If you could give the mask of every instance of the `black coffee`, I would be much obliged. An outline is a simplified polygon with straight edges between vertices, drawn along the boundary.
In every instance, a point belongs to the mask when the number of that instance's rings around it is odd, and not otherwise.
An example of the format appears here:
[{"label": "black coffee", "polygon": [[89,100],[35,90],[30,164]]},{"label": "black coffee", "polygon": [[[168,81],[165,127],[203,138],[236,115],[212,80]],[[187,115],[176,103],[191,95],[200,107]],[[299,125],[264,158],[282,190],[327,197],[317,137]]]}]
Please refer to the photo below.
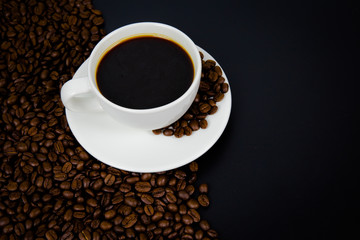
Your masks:
[{"label": "black coffee", "polygon": [[125,107],[135,109],[144,109],[162,106],[175,100],[185,93],[191,84],[194,76],[194,68],[191,59],[185,50],[176,43],[166,39],[149,36],[143,36],[132,38],[120,43],[108,51],[101,60],[97,68],[96,77],[98,87],[103,96],[115,104]]}]

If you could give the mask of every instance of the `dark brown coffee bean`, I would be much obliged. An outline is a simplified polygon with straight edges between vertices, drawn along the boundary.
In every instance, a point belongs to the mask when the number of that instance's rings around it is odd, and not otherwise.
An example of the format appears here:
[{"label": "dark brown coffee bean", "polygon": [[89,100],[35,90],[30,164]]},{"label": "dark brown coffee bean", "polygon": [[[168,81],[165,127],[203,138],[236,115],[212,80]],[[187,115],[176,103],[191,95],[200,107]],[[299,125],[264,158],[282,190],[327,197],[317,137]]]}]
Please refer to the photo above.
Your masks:
[{"label": "dark brown coffee bean", "polygon": [[162,129],[155,129],[157,130],[152,130],[152,132],[156,135],[158,135],[162,133]]},{"label": "dark brown coffee bean", "polygon": [[51,229],[47,231],[45,235],[46,239],[49,240],[54,240],[58,239],[58,237],[55,231]]},{"label": "dark brown coffee bean", "polygon": [[214,230],[212,229],[210,229],[206,232],[209,237],[214,238],[218,237],[218,233]]},{"label": "dark brown coffee bean", "polygon": [[187,214],[183,214],[185,215],[182,215],[182,222],[186,225],[191,225],[193,222],[193,218]]},{"label": "dark brown coffee bean", "polygon": [[92,239],[91,233],[86,229],[85,229],[81,231],[78,236],[80,240],[88,240]]},{"label": "dark brown coffee bean", "polygon": [[10,181],[7,186],[8,187],[6,187],[8,191],[13,191],[17,190],[18,186],[18,183],[11,181]]},{"label": "dark brown coffee bean", "polygon": [[206,184],[200,184],[199,187],[199,192],[202,193],[207,193],[208,191],[208,185]]},{"label": "dark brown coffee bean", "polygon": [[60,184],[60,188],[64,190],[69,190],[71,186],[71,183],[66,181],[67,182],[63,182]]},{"label": "dark brown coffee bean", "polygon": [[151,218],[152,221],[155,222],[159,221],[163,216],[164,215],[163,212],[162,212],[156,211],[158,212],[155,212]]},{"label": "dark brown coffee bean", "polygon": [[219,102],[223,100],[224,96],[225,95],[221,92],[217,93],[214,97],[214,100],[217,102]]},{"label": "dark brown coffee bean", "polygon": [[204,120],[200,120],[199,125],[200,123],[200,127],[203,129],[206,129],[208,125],[207,120],[203,119]]},{"label": "dark brown coffee bean", "polygon": [[96,207],[97,205],[97,201],[95,199],[91,198],[86,201],[87,205],[89,205],[91,207]]},{"label": "dark brown coffee bean", "polygon": [[163,132],[164,135],[167,136],[172,136],[174,133],[175,132],[171,129],[165,129]]},{"label": "dark brown coffee bean", "polygon": [[0,227],[3,227],[9,224],[10,223],[10,219],[7,217],[1,217],[0,220]]},{"label": "dark brown coffee bean", "polygon": [[137,221],[137,215],[134,213],[133,213],[129,215],[124,218],[122,222],[122,226],[125,228],[129,228],[133,226]]},{"label": "dark brown coffee bean", "polygon": [[184,133],[184,128],[180,127],[176,129],[174,133],[174,135],[176,138],[180,138],[183,137]]},{"label": "dark brown coffee bean", "polygon": [[107,174],[104,180],[105,185],[110,186],[114,184],[115,180],[115,176],[111,174]]},{"label": "dark brown coffee bean", "polygon": [[110,211],[106,211],[104,215],[105,219],[108,219],[106,220],[114,218],[116,214],[116,211],[114,210],[108,210]]},{"label": "dark brown coffee bean", "polygon": [[202,194],[198,196],[198,202],[201,206],[206,207],[208,207],[210,203],[209,204],[209,200],[208,197],[204,194]]},{"label": "dark brown coffee bean", "polygon": [[68,199],[72,199],[74,197],[74,193],[70,191],[66,190],[62,192],[64,193],[63,194],[64,198]]},{"label": "dark brown coffee bean", "polygon": [[118,195],[114,197],[113,197],[111,201],[113,205],[114,203],[114,205],[117,204],[118,204],[122,202],[124,198],[123,195]]},{"label": "dark brown coffee bean", "polygon": [[178,193],[179,198],[183,200],[188,200],[190,197],[189,193],[184,190],[180,190]]},{"label": "dark brown coffee bean", "polygon": [[212,106],[214,107],[211,107],[210,111],[207,113],[210,115],[212,115],[216,113],[218,109],[218,107],[216,106]]},{"label": "dark brown coffee bean", "polygon": [[221,86],[221,90],[223,93],[227,93],[229,89],[229,85],[226,83],[222,83]]},{"label": "dark brown coffee bean", "polygon": [[41,212],[40,208],[34,208],[34,209],[30,211],[29,216],[31,218],[35,218],[41,214]]},{"label": "dark brown coffee bean", "polygon": [[127,183],[123,183],[121,184],[120,185],[120,191],[124,193],[126,193],[130,191],[131,189],[131,185]]},{"label": "dark brown coffee bean", "polygon": [[62,167],[62,172],[67,173],[69,173],[71,171],[72,167],[72,163],[70,162],[66,162]]},{"label": "dark brown coffee bean", "polygon": [[106,231],[112,228],[113,225],[111,225],[113,224],[107,221],[102,221],[100,224],[100,228],[105,231]]},{"label": "dark brown coffee bean", "polygon": [[187,213],[187,214],[193,218],[194,222],[199,222],[200,220],[200,214],[194,209],[189,209]]},{"label": "dark brown coffee bean", "polygon": [[177,201],[177,200],[176,196],[172,193],[167,193],[165,196],[166,200],[170,203],[176,203]]},{"label": "dark brown coffee bean", "polygon": [[164,196],[165,194],[165,189],[161,187],[157,188],[156,188],[152,190],[152,196],[156,198],[159,198]]},{"label": "dark brown coffee bean", "polygon": [[124,200],[125,204],[126,204],[132,207],[136,207],[138,203],[138,202],[135,198],[131,197],[125,197]]},{"label": "dark brown coffee bean", "polygon": [[78,179],[74,179],[71,184],[71,189],[73,190],[77,190],[81,189],[82,185],[82,181]]},{"label": "dark brown coffee bean", "polygon": [[153,209],[152,205],[145,205],[144,207],[144,211],[146,215],[151,216],[154,214],[154,207]]},{"label": "dark brown coffee bean", "polygon": [[26,230],[25,229],[25,225],[24,227],[23,223],[17,223],[14,227],[14,231],[17,236],[20,236],[24,235]]},{"label": "dark brown coffee bean", "polygon": [[154,198],[150,195],[145,193],[141,195],[141,201],[145,203],[146,204],[152,204],[154,202]]},{"label": "dark brown coffee bean", "polygon": [[137,182],[135,185],[135,189],[139,192],[149,192],[151,190],[151,186],[149,182],[145,182],[139,181],[141,182]]},{"label": "dark brown coffee bean", "polygon": [[62,172],[58,173],[55,173],[54,178],[56,181],[63,181],[67,179],[67,177],[66,173],[60,173]]},{"label": "dark brown coffee bean", "polygon": [[199,106],[199,111],[202,113],[207,113],[211,110],[211,106],[209,104],[205,103],[201,104]]},{"label": "dark brown coffee bean", "polygon": [[195,209],[199,208],[199,202],[195,199],[189,199],[186,203],[189,208],[193,208]]},{"label": "dark brown coffee bean", "polygon": [[177,212],[178,210],[178,206],[176,204],[172,203],[171,203],[167,205],[167,209],[171,212]]},{"label": "dark brown coffee bean", "polygon": [[195,238],[196,240],[200,240],[203,239],[204,233],[204,232],[200,229],[196,231],[195,234]]},{"label": "dark brown coffee bean", "polygon": [[189,126],[193,131],[197,131],[198,130],[200,126],[199,127],[199,122],[196,120],[194,119],[189,122]]},{"label": "dark brown coffee bean", "polygon": [[204,220],[201,220],[199,223],[200,228],[204,231],[208,231],[210,229],[210,225],[209,225],[208,221]]}]

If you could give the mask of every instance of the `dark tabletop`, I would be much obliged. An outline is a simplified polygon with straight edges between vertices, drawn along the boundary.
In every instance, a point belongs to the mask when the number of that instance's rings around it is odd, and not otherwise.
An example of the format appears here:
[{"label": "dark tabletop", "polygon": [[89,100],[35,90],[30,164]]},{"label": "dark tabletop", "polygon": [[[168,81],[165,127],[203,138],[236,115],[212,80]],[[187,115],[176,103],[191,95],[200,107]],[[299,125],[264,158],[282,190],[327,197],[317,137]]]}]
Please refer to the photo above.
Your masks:
[{"label": "dark tabletop", "polygon": [[169,24],[185,32],[194,42],[212,55],[220,64],[228,77],[231,88],[233,105],[229,122],[219,141],[205,154],[198,161],[200,168],[197,182],[209,184],[210,207],[200,212],[219,233],[221,239],[360,239],[359,190],[359,153],[355,141],[358,136],[354,114],[359,110],[358,82],[359,78],[360,22],[359,3],[339,1],[287,1],[281,2],[261,1],[128,1],[94,0],[95,7],[103,12],[107,33],[130,22],[153,21]]}]

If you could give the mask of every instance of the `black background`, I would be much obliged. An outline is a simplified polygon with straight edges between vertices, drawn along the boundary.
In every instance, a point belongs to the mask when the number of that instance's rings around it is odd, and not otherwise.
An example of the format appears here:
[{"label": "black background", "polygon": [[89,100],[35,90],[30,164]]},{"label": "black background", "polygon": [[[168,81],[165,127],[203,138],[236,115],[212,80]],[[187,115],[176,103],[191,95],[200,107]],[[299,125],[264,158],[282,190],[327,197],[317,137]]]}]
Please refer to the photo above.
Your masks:
[{"label": "black background", "polygon": [[225,132],[216,144],[198,160],[200,168],[198,182],[209,184],[211,207],[200,212],[218,232],[221,239],[360,239],[359,190],[359,154],[356,142],[358,129],[355,114],[359,109],[358,97],[360,28],[358,23],[360,12],[359,4],[354,2],[334,1],[287,1],[281,2],[261,1],[127,1],[94,0],[95,7],[103,12],[106,32],[130,23],[145,21],[162,22],[178,28],[192,38],[194,42],[212,55],[221,65],[229,80],[233,97],[232,113]]}]

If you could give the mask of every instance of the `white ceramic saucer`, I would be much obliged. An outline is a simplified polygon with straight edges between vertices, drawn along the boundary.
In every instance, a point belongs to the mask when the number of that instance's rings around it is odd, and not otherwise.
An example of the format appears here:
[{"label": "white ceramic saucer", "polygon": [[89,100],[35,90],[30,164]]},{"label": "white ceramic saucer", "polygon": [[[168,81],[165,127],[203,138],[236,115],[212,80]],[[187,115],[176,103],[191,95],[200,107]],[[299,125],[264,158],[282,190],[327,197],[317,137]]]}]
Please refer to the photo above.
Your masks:
[{"label": "white ceramic saucer", "polygon": [[[230,114],[232,101],[230,87],[223,100],[217,104],[218,110],[216,114],[207,117],[208,125],[206,130],[201,129],[195,132],[190,136],[183,136],[182,138],[168,137],[161,135],[155,135],[150,131],[131,128],[120,123],[114,120],[104,112],[74,112],[66,109],[66,115],[69,126],[75,137],[82,146],[89,153],[97,159],[107,164],[120,169],[135,172],[156,172],[170,170],[184,165],[198,158],[213,146],[223,132],[227,124]],[[85,77],[87,74],[88,60],[86,60],[75,73],[74,78]],[[199,47],[198,48],[204,55],[204,59],[214,59],[204,50]],[[89,98],[82,108],[87,109],[95,100]],[[228,84],[225,73],[223,71],[223,76]]]}]

